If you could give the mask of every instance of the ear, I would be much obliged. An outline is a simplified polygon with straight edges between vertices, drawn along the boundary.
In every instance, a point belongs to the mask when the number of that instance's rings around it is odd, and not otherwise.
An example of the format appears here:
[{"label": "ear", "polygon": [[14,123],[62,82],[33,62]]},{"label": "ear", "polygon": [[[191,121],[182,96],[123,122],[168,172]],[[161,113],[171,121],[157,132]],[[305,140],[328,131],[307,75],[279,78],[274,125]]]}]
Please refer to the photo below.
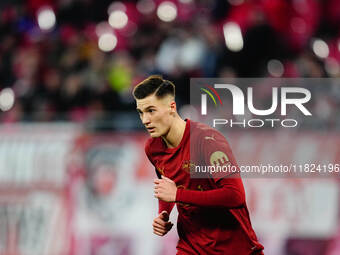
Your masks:
[{"label": "ear", "polygon": [[175,101],[171,101],[170,105],[170,109],[172,113],[175,113],[177,110],[176,102]]}]

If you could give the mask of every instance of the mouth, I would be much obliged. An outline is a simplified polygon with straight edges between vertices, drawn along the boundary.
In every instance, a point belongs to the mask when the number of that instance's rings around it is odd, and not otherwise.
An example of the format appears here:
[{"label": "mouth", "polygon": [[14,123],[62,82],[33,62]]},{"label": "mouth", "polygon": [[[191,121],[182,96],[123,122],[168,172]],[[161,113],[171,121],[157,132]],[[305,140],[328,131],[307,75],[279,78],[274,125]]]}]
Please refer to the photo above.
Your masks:
[{"label": "mouth", "polygon": [[148,132],[152,133],[153,131],[154,133],[155,128],[156,127],[147,127]]}]

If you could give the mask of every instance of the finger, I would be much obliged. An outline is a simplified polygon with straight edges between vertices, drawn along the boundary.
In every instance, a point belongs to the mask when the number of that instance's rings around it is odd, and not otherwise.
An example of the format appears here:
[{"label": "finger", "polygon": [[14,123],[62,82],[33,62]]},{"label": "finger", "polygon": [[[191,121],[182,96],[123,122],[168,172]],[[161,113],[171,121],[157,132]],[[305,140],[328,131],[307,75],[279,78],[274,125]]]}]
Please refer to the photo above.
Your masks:
[{"label": "finger", "polygon": [[164,232],[168,231],[168,228],[159,227],[157,226],[153,226],[153,230],[156,231],[160,232]]},{"label": "finger", "polygon": [[159,228],[160,229],[166,229],[167,226],[164,222],[164,224],[156,222],[153,222],[152,226],[155,227]]},{"label": "finger", "polygon": [[160,231],[153,229],[153,233],[157,235],[162,236],[165,234],[165,231]]},{"label": "finger", "polygon": [[160,189],[166,190],[167,188],[166,184],[164,183],[160,183],[162,184],[158,184],[154,186],[154,190],[155,188]]},{"label": "finger", "polygon": [[161,232],[164,231],[162,232],[168,231],[167,228],[163,227],[156,225],[158,226],[153,226],[153,230],[157,230],[157,231]]},{"label": "finger", "polygon": [[158,189],[153,191],[155,192],[153,193],[160,195],[164,193],[162,189]]},{"label": "finger", "polygon": [[154,188],[159,188],[164,187],[165,183],[163,182],[161,183],[156,184],[155,183]]},{"label": "finger", "polygon": [[165,222],[161,223],[162,222],[153,222],[152,226],[155,227],[161,228],[162,229],[166,229],[166,225]]},{"label": "finger", "polygon": [[163,234],[169,231],[168,230],[165,226],[162,226],[158,224],[155,223],[151,226],[153,227],[153,231],[158,231],[156,232],[163,233]]},{"label": "finger", "polygon": [[154,230],[153,233],[159,236],[163,236],[165,233]]},{"label": "finger", "polygon": [[153,222],[155,223],[152,224],[153,228],[157,228],[161,230],[165,230],[167,227],[168,226],[164,224],[164,225],[157,223]]},{"label": "finger", "polygon": [[154,194],[161,194],[162,190],[160,189],[154,189]]},{"label": "finger", "polygon": [[163,227],[167,226],[166,225],[166,222],[159,218],[158,218],[156,219],[155,219],[153,223],[156,225]]},{"label": "finger", "polygon": [[157,184],[158,184],[163,180],[159,179],[154,179],[154,183]]},{"label": "finger", "polygon": [[160,195],[164,193],[164,191],[160,189],[158,189],[156,190],[155,188],[154,193],[155,194]]}]

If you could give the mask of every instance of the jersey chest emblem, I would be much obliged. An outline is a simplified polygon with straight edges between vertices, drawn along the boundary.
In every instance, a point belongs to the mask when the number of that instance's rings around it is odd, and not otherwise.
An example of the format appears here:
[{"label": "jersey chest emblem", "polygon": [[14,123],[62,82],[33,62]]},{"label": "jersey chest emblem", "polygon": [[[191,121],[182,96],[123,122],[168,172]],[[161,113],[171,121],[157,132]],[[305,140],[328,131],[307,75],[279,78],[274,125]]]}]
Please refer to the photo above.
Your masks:
[{"label": "jersey chest emblem", "polygon": [[192,161],[188,160],[184,160],[186,161],[183,161],[182,166],[182,170],[183,170],[188,173],[189,173],[189,174],[195,170],[195,165]]}]

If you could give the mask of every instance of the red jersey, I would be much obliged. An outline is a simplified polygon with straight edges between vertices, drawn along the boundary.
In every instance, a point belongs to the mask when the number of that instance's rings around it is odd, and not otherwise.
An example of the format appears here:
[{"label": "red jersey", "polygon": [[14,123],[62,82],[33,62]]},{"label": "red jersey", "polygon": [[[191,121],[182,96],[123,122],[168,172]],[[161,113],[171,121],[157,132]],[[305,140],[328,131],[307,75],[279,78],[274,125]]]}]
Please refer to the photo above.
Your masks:
[{"label": "red jersey", "polygon": [[[244,188],[239,173],[234,173],[231,177],[216,175],[205,178],[194,178],[190,175],[197,166],[223,166],[230,165],[238,167],[227,141],[223,135],[216,130],[204,124],[187,120],[183,137],[179,145],[175,148],[168,148],[161,137],[148,139],[145,148],[148,158],[155,167],[158,176],[163,175],[173,180],[177,185],[176,203],[179,214],[177,224],[179,239],[177,247],[178,255],[190,255],[194,254],[201,255],[213,255],[218,254],[239,255],[262,254],[263,247],[258,241],[250,221],[248,210],[246,205]],[[166,210],[170,214],[174,204],[159,200],[159,212]]]}]

